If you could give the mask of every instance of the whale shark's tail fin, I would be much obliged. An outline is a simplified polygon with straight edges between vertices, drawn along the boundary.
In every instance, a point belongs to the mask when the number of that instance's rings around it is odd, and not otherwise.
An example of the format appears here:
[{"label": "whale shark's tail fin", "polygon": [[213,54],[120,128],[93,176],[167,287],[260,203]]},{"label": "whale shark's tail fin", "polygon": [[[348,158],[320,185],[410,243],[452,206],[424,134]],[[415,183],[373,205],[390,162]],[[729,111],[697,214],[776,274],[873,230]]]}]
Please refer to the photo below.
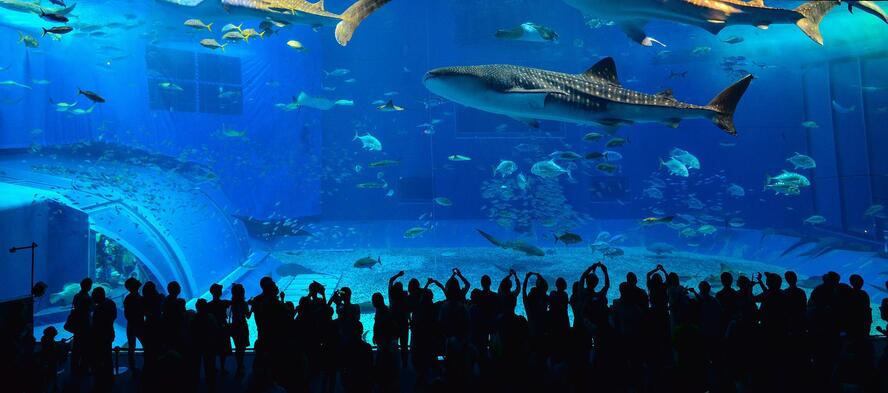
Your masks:
[{"label": "whale shark's tail fin", "polygon": [[358,0],[342,13],[341,20],[337,25],[335,29],[335,35],[337,42],[344,47],[351,39],[355,31],[362,21],[373,12],[392,0]]},{"label": "whale shark's tail fin", "polygon": [[754,76],[749,74],[725,89],[706,106],[715,112],[712,121],[720,128],[730,135],[736,135],[736,131],[734,125],[733,117],[737,104],[742,97]]},{"label": "whale shark's tail fin", "polygon": [[796,8],[795,11],[803,15],[803,18],[797,21],[796,24],[806,35],[819,44],[823,46],[823,39],[820,31],[819,26],[825,14],[829,12],[832,8],[840,3],[836,0],[830,0],[826,1],[810,1],[803,4]]}]

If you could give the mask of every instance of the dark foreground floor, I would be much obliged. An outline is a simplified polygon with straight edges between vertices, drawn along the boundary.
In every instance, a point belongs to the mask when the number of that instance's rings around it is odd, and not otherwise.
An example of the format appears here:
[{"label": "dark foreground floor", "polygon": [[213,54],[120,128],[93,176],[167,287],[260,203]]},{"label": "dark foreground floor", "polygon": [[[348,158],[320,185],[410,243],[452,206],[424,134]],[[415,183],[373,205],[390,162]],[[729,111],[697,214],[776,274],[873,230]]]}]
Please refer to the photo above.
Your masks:
[{"label": "dark foreground floor", "polygon": [[[226,362],[227,372],[219,374],[217,386],[215,392],[222,393],[249,392],[263,393],[286,392],[282,387],[274,385],[270,386],[263,386],[257,383],[249,371],[243,376],[236,375],[234,371],[235,365],[233,357],[229,357]],[[121,372],[115,378],[112,392],[128,393],[148,390],[140,389],[140,373],[133,373],[122,366],[126,364],[125,355],[121,354],[120,358]],[[94,391],[91,378],[79,378],[73,377],[67,368],[59,376],[59,387],[61,392],[90,392]],[[437,390],[426,387],[416,387],[416,376],[411,367],[400,369],[400,392],[431,392]],[[327,391],[323,388],[321,378],[313,378],[309,387],[310,392],[338,393],[343,391],[341,384],[337,383],[333,389]],[[887,340],[883,338],[873,338],[875,359],[881,358],[883,353],[886,349]],[[178,391],[202,393],[209,392],[202,372],[199,386],[196,391],[190,388]],[[843,384],[841,392],[867,392],[863,388],[849,384]],[[252,353],[247,353],[245,359],[246,370],[251,370],[254,357]],[[137,359],[137,367],[141,367],[141,355]],[[178,393],[173,391],[165,391],[159,393]],[[741,387],[738,392],[745,392]]]},{"label": "dark foreground floor", "polygon": [[[279,386],[264,386],[254,380],[251,371],[254,358],[253,353],[247,353],[245,357],[245,367],[248,371],[243,375],[235,375],[235,358],[229,357],[226,362],[227,371],[219,374],[215,393],[236,393],[245,392],[266,393],[287,392]],[[146,390],[140,388],[140,372],[133,373],[125,368],[126,360],[125,355],[121,354],[119,375],[115,376],[112,392],[129,393]],[[77,393],[94,391],[92,378],[77,378],[72,376],[67,367],[59,376],[58,386],[61,392]],[[401,392],[423,391],[415,389],[415,375],[411,368],[400,369],[401,383]],[[323,390],[321,378],[316,378],[311,381],[310,392],[322,392]],[[209,392],[202,371],[200,385],[196,393]],[[337,382],[335,388],[325,392],[330,393],[343,392],[342,386]],[[142,357],[137,356],[137,368],[141,367]],[[192,392],[184,388],[182,392]],[[177,393],[175,392],[159,392],[163,393]]]}]

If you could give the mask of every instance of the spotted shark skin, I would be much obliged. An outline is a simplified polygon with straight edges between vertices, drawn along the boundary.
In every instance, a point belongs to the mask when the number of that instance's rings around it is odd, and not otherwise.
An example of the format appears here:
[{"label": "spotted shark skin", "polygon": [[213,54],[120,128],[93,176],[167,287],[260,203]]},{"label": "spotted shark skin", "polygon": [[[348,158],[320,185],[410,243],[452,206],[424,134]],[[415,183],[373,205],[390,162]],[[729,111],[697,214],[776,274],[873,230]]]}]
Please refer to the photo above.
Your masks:
[{"label": "spotted shark skin", "polygon": [[539,119],[608,126],[612,127],[629,124],[655,122],[677,127],[680,120],[694,118],[709,119],[729,134],[734,135],[733,114],[736,106],[753,77],[748,75],[726,89],[707,105],[696,105],[676,100],[669,90],[656,94],[647,94],[622,87],[617,79],[613,58],[605,58],[582,74],[570,74],[513,65],[489,65],[448,67],[431,70],[425,76],[424,83],[430,91],[452,101],[477,109],[521,119]]}]

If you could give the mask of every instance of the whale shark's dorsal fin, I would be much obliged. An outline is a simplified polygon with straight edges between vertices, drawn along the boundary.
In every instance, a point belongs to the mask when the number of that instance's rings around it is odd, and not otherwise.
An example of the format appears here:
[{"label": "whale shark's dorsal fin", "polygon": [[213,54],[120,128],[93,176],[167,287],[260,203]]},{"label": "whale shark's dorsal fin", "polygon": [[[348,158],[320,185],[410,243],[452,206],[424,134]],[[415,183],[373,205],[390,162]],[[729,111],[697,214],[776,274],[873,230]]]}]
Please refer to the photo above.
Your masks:
[{"label": "whale shark's dorsal fin", "polygon": [[615,85],[620,85],[617,75],[615,62],[612,57],[605,57],[587,70],[582,75],[588,78],[596,78],[604,80]]}]

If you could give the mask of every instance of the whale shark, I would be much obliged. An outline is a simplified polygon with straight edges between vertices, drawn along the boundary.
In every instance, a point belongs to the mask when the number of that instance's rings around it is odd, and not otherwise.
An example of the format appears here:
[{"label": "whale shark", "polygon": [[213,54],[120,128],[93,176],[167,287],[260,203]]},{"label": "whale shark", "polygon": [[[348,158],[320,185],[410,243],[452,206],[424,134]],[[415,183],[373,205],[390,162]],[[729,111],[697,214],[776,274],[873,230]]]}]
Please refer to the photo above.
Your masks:
[{"label": "whale shark", "polygon": [[68,14],[76,8],[76,3],[66,7],[43,7],[38,0],[38,2],[23,0],[0,0],[0,8],[23,13],[30,13],[40,15],[43,13],[50,13],[63,16]]},{"label": "whale shark", "polygon": [[305,0],[158,0],[158,4],[164,4],[188,12],[190,17],[230,19],[237,17],[253,17],[290,23],[308,25],[316,28],[324,26],[335,26],[335,38],[340,45],[345,46],[351,39],[355,31],[362,21],[373,12],[392,0],[357,0],[342,13],[338,14],[326,10],[324,6],[324,0],[311,3]]},{"label": "whale shark", "polygon": [[699,27],[713,34],[717,34],[726,27],[734,25],[749,25],[764,29],[774,24],[796,24],[806,35],[819,44],[823,44],[819,26],[825,14],[841,2],[837,0],[809,1],[794,9],[788,9],[766,6],[763,0],[632,0],[563,0],[589,17],[613,21],[634,41],[649,46],[660,42],[644,33],[644,27],[650,20],[665,20]]},{"label": "whale shark", "polygon": [[[335,38],[339,44],[345,46],[352,38],[356,30],[365,18],[392,0],[355,0],[341,15],[325,9],[324,0],[318,0],[313,3],[306,0],[156,0],[137,3],[130,11],[155,21],[155,23],[171,27],[168,31],[173,31],[186,19],[200,18],[211,21],[232,21],[240,23],[245,19],[252,19],[277,22],[281,24],[295,24],[306,25],[316,28],[327,26],[335,26]],[[71,14],[77,4],[72,4],[67,7],[42,6],[39,1],[23,0],[0,0],[0,25],[21,29],[32,28],[41,22],[28,14],[34,14],[38,16],[43,12],[65,15]],[[85,2],[82,7],[78,7],[77,18],[78,22],[71,25],[77,30],[81,24],[98,23],[106,19],[108,15],[118,11],[113,4]]]},{"label": "whale shark", "polygon": [[624,88],[618,80],[614,59],[606,57],[581,74],[570,74],[513,65],[489,65],[448,67],[433,69],[424,75],[424,84],[432,92],[442,97],[469,107],[512,117],[533,124],[539,119],[598,125],[610,127],[640,123],[659,122],[674,128],[684,119],[699,118],[708,119],[731,136],[736,134],[733,119],[736,106],[753,78],[751,73],[724,90],[706,105],[696,105],[678,101],[669,89],[656,94],[647,94]]}]

